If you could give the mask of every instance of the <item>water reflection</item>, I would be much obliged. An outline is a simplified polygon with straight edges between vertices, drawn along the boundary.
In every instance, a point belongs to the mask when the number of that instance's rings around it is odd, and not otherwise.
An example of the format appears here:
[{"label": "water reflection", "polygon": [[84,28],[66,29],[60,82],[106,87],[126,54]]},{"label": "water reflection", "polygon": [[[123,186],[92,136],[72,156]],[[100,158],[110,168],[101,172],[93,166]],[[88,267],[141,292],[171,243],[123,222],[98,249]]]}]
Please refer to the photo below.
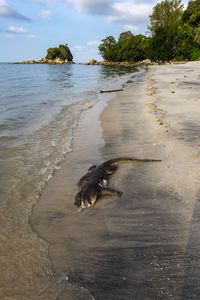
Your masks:
[{"label": "water reflection", "polygon": [[137,68],[134,66],[129,66],[113,65],[107,66],[101,66],[100,71],[103,76],[103,77],[108,78],[113,78],[117,76],[121,76],[125,75],[129,73],[132,73],[137,72]]},{"label": "water reflection", "polygon": [[51,82],[51,83],[55,83],[56,86],[59,85],[63,87],[71,87],[74,85],[73,76],[74,70],[72,65],[48,65],[47,78],[47,80]]}]

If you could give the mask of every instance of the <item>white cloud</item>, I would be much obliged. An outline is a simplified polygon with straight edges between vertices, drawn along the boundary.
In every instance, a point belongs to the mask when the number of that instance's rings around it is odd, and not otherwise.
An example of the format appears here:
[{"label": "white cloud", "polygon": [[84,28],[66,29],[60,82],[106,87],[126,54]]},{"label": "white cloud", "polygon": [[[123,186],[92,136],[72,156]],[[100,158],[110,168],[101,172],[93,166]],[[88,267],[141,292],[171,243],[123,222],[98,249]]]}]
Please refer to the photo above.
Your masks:
[{"label": "white cloud", "polygon": [[30,1],[35,2],[41,4],[46,4],[50,1],[46,0],[32,0]]},{"label": "white cloud", "polygon": [[130,2],[116,2],[112,4],[112,14],[107,17],[111,22],[130,22],[130,24],[137,23],[141,23],[145,22],[149,15],[151,14],[152,10],[152,4],[139,3],[139,4],[134,3]]},{"label": "white cloud", "polygon": [[41,17],[45,19],[50,20],[52,17],[52,12],[48,10],[42,10],[40,14]]},{"label": "white cloud", "polygon": [[[9,33],[9,32],[4,35],[8,38],[12,38],[16,37],[16,33]],[[26,34],[28,35],[25,34],[24,36],[29,39],[32,39],[37,37],[33,34]]]},{"label": "white cloud", "polygon": [[62,0],[60,1],[65,2],[71,4],[72,4],[80,11],[82,11],[92,13],[105,14],[109,7],[109,1],[105,0],[69,0]]},{"label": "white cloud", "polygon": [[113,21],[114,20],[115,14],[118,13],[122,12],[124,14],[125,12],[127,16],[130,12],[133,16],[142,14],[146,14],[147,10],[149,14],[149,12],[156,3],[158,1],[154,0],[108,0],[58,0],[60,1],[74,5],[79,11],[84,11],[84,12],[100,14],[107,16],[113,17]]},{"label": "white cloud", "polygon": [[27,38],[32,39],[37,37],[33,34],[29,34],[28,36],[27,34]]},{"label": "white cloud", "polygon": [[[149,16],[152,12],[153,7],[162,0],[54,0],[56,2],[60,2],[72,5],[79,11],[82,12],[101,15],[111,22],[116,22],[121,23],[128,26],[130,25],[134,26],[133,31],[137,31],[138,26],[147,24],[149,20]],[[30,0],[30,1],[39,3],[44,4],[50,4],[53,0]],[[186,8],[188,0],[183,0]],[[5,0],[0,0],[1,1],[5,2]]]},{"label": "white cloud", "polygon": [[56,0],[73,5],[76,9],[80,11],[92,14],[96,14],[104,16],[108,21],[113,22],[121,23],[125,25],[129,25],[135,26],[131,30],[136,31],[140,31],[138,27],[141,26],[147,25],[149,20],[149,16],[152,12],[153,7],[154,7],[158,0]]},{"label": "white cloud", "polygon": [[93,46],[99,46],[100,42],[96,40],[92,41],[88,41],[87,44],[87,45],[91,46],[95,45]]},{"label": "white cloud", "polygon": [[5,36],[8,38],[13,38],[17,36],[22,35],[27,38],[32,39],[36,37],[34,34],[30,34],[27,29],[26,29],[23,27],[21,27],[9,26],[6,32]]},{"label": "white cloud", "polygon": [[0,0],[0,16],[14,18],[14,19],[18,19],[23,20],[30,21],[30,19],[17,12],[17,11],[13,9],[7,4],[5,0]]},{"label": "white cloud", "polygon": [[9,26],[7,30],[8,33],[13,34],[24,34],[29,32],[25,29],[26,28],[21,27]]},{"label": "white cloud", "polygon": [[[137,19],[143,19],[147,14],[151,13],[153,7],[162,0],[104,0],[54,0],[54,1],[66,3],[73,5],[77,10],[93,14],[97,14],[106,16],[110,16],[109,17],[111,21],[121,21],[119,14],[121,11],[125,15],[130,16],[137,17]],[[50,4],[53,0],[29,0],[35,2],[42,4]],[[189,0],[181,0],[186,7]]]},{"label": "white cloud", "polygon": [[137,26],[135,26],[131,24],[126,24],[128,25],[124,25],[124,29],[127,31],[135,32],[139,32],[139,27]]},{"label": "white cloud", "polygon": [[81,51],[83,48],[82,46],[77,45],[73,47],[75,50]]}]

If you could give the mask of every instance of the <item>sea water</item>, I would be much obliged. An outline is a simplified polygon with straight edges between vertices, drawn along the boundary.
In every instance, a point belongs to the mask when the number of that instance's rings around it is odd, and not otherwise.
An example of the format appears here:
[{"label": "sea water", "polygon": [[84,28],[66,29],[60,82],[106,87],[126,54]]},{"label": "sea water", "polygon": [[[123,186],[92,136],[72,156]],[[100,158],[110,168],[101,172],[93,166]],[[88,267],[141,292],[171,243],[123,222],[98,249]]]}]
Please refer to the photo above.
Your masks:
[{"label": "sea water", "polygon": [[101,100],[100,90],[118,89],[122,87],[136,70],[134,67],[110,66],[64,65],[42,65],[0,64],[0,200],[0,205],[2,208],[11,205],[11,202],[15,202],[20,201],[20,197],[25,197],[29,193],[37,193],[40,188],[52,175],[53,171],[57,168],[67,152],[72,151],[72,146],[73,130],[76,126],[82,110],[88,109],[97,102]]}]

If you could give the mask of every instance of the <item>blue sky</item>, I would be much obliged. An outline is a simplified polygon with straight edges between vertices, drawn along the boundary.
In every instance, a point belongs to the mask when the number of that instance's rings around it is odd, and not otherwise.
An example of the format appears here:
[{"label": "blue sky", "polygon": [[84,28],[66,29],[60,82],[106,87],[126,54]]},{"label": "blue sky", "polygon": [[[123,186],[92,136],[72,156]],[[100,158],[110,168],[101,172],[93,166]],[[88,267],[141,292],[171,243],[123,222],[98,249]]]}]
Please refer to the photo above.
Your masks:
[{"label": "blue sky", "polygon": [[[117,39],[120,33],[124,31],[130,30],[135,34],[141,33],[145,34],[152,9],[159,1],[149,0],[0,0],[0,62],[10,62],[31,59],[39,59],[46,56],[46,50],[50,47],[56,47],[60,44],[65,44],[67,43],[72,52],[75,62],[85,62],[92,58],[99,60],[103,59],[98,55],[98,45],[100,41],[108,35],[112,35]],[[181,2],[186,5],[189,1],[185,0]]]}]

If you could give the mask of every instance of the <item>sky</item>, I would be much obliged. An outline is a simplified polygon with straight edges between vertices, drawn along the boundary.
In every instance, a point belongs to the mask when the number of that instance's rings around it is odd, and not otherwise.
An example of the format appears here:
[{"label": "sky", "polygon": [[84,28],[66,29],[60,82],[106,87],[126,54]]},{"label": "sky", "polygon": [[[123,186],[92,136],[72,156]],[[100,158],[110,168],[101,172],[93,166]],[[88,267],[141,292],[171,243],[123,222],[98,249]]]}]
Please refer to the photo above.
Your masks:
[{"label": "sky", "polygon": [[[60,44],[68,44],[74,58],[74,62],[85,62],[92,58],[102,60],[98,50],[98,46],[102,39],[110,35],[114,36],[117,40],[121,32],[129,30],[134,34],[147,34],[147,27],[149,23],[149,16],[152,12],[153,8],[160,0],[0,0],[0,62],[13,62],[31,59],[39,59],[46,56],[46,50],[51,47],[56,47]],[[181,2],[187,7],[188,0],[185,0]]]}]

